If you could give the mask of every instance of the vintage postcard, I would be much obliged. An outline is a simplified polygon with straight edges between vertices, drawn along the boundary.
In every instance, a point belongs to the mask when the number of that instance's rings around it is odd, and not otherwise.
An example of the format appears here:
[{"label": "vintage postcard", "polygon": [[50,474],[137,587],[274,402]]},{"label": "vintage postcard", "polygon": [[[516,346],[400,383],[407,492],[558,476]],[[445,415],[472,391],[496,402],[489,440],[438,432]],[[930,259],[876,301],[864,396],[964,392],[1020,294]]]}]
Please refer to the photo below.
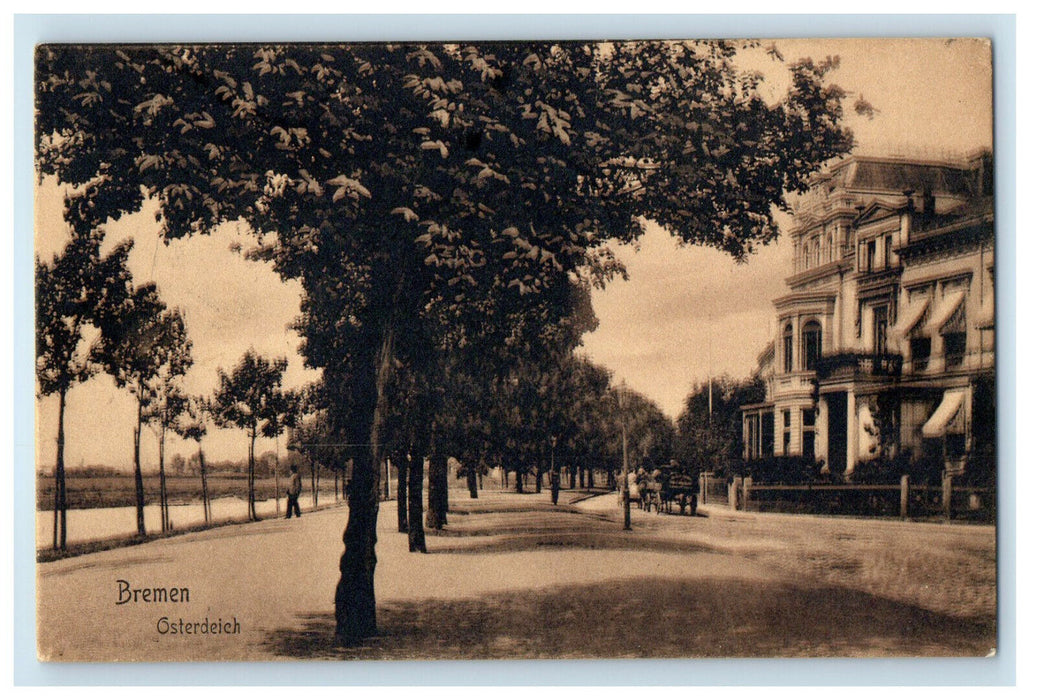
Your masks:
[{"label": "vintage postcard", "polygon": [[991,42],[986,39],[790,39],[760,40],[41,45],[35,49],[36,629],[38,659],[48,662],[841,657],[982,657],[997,653],[996,259]]}]

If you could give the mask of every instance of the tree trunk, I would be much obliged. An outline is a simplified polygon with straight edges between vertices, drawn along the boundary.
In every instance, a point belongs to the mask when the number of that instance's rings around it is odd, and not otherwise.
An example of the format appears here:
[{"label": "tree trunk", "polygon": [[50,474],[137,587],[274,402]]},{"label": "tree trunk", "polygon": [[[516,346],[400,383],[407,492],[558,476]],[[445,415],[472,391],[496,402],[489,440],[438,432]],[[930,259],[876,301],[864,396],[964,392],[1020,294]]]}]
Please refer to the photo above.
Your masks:
[{"label": "tree trunk", "polygon": [[349,513],[343,540],[345,548],[339,563],[340,576],[335,595],[336,638],[339,643],[352,645],[377,633],[376,604],[374,582],[376,563],[377,522],[379,506],[381,446],[387,407],[386,388],[388,384],[393,353],[395,330],[390,321],[383,327],[381,345],[370,366],[370,374],[359,373],[353,377],[354,399],[359,410],[354,413],[350,433],[350,443],[367,443],[368,449],[361,448],[355,452],[351,486],[349,490]]},{"label": "tree trunk", "polygon": [[472,499],[478,499],[478,468],[476,460],[471,460],[466,469],[466,477],[469,494]]},{"label": "tree trunk", "polygon": [[248,455],[248,517],[250,521],[258,521],[256,509],[255,490],[255,451],[256,429],[254,426],[249,433],[250,441]]},{"label": "tree trunk", "polygon": [[579,488],[584,489],[586,484],[585,473],[586,468],[585,461],[581,458],[578,464],[578,468]]},{"label": "tree trunk", "polygon": [[313,491],[314,495],[313,496],[314,508],[317,508],[319,504],[320,475],[320,469],[318,463],[316,466],[316,476],[315,483]]},{"label": "tree trunk", "polygon": [[207,486],[207,476],[203,452],[199,443],[199,464],[202,486],[203,517],[206,524],[210,524],[212,519],[211,508]]},{"label": "tree trunk", "polygon": [[392,460],[397,467],[397,482],[396,487],[398,532],[403,533],[409,533],[408,520],[408,468],[406,456],[402,456]]},{"label": "tree trunk", "polygon": [[279,504],[280,500],[280,495],[279,474],[280,470],[279,461],[279,436],[275,436],[275,467],[274,471],[275,481],[275,516],[279,518],[280,512]]},{"label": "tree trunk", "polygon": [[446,514],[447,506],[446,489],[448,481],[447,472],[447,457],[434,450],[430,457],[429,468],[428,508],[426,516],[426,527],[440,531],[447,522]]},{"label": "tree trunk", "polygon": [[594,475],[593,464],[587,464],[587,488],[592,489],[595,487],[594,482]]},{"label": "tree trunk", "polygon": [[516,463],[515,474],[515,479],[516,493],[520,493],[520,494],[524,492],[524,483],[522,467]]},{"label": "tree trunk", "polygon": [[316,475],[318,466],[316,459],[311,459],[311,501],[314,508],[317,506]]},{"label": "tree trunk", "polygon": [[168,507],[166,477],[164,469],[164,438],[165,428],[161,425],[159,440],[159,468],[160,490],[160,510],[161,530],[164,534],[170,530],[170,523]]},{"label": "tree trunk", "polygon": [[408,531],[409,551],[426,553],[426,549],[423,519],[423,506],[422,491],[424,472],[423,460],[424,456],[420,452],[411,455],[408,471],[408,493],[407,497],[408,509]]},{"label": "tree trunk", "polygon": [[542,465],[538,459],[536,466],[535,492],[539,494],[542,490],[542,478],[543,472]]},{"label": "tree trunk", "polygon": [[64,444],[65,440],[64,419],[66,404],[67,389],[62,387],[59,391],[59,418],[55,475],[55,498],[53,548],[65,550],[67,545],[67,506],[66,479],[64,461]]},{"label": "tree trunk", "polygon": [[142,402],[138,397],[137,417],[137,421],[134,433],[134,469],[136,504],[136,514],[138,535],[142,537],[146,536],[146,531],[144,517],[144,492],[140,458],[140,444],[142,425]]}]

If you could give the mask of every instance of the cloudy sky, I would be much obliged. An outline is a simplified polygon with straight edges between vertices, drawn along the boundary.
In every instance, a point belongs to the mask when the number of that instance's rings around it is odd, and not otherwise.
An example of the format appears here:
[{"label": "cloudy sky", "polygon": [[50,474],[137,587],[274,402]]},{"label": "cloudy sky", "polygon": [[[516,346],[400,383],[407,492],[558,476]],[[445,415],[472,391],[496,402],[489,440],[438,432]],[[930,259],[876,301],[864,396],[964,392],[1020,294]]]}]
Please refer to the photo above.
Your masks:
[{"label": "cloudy sky", "polygon": [[[755,359],[773,333],[772,299],[781,294],[790,259],[785,239],[753,256],[747,264],[736,265],[718,251],[678,246],[663,230],[654,226],[638,245],[619,249],[631,277],[593,295],[593,303],[601,325],[585,339],[585,353],[614,372],[614,377],[655,400],[670,417],[676,417],[691,386],[706,380],[711,372],[747,376],[755,368]],[[136,241],[129,263],[137,282],[154,280],[167,304],[182,308],[194,346],[195,364],[186,378],[189,391],[209,394],[216,385],[216,368],[230,369],[250,346],[268,356],[280,355],[289,358],[288,385],[297,386],[315,377],[295,351],[300,339],[286,327],[298,313],[299,286],[281,281],[265,264],[246,261],[231,248],[249,243],[247,232],[231,224],[204,235],[166,245],[159,241],[152,211],[142,211],[107,227],[107,240],[112,244],[130,236]],[[931,40],[863,41],[859,40],[778,41],[778,48],[786,58],[840,56],[841,62],[833,80],[855,95],[860,94],[878,110],[871,122],[852,115],[848,120],[863,152],[946,155],[991,146],[991,82],[989,48],[984,42]],[[66,464],[106,464],[126,468],[132,464],[134,400],[102,374],[70,391],[66,422]],[[49,179],[38,188],[36,200],[36,253],[48,261],[68,240],[62,216],[62,189]],[[54,464],[57,397],[37,400],[38,464]],[[216,430],[204,442],[209,460],[243,459],[248,443],[243,431]],[[774,84],[775,95],[784,87],[777,65],[760,55],[744,59],[747,66],[763,70]],[[158,464],[154,437],[145,433],[142,456],[146,470]],[[172,439],[169,453],[193,453],[193,447]],[[257,450],[273,449],[273,442],[260,441]]]}]

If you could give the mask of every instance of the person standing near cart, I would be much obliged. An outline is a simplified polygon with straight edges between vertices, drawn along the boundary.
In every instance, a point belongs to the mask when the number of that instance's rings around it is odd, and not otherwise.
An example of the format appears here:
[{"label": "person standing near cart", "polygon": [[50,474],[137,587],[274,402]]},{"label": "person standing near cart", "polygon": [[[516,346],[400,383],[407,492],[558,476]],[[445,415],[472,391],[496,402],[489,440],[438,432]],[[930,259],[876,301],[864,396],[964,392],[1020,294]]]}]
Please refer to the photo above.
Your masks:
[{"label": "person standing near cart", "polygon": [[291,518],[294,508],[295,517],[301,517],[301,513],[298,501],[301,491],[301,478],[298,472],[297,466],[291,465],[291,475],[287,495],[286,519]]}]

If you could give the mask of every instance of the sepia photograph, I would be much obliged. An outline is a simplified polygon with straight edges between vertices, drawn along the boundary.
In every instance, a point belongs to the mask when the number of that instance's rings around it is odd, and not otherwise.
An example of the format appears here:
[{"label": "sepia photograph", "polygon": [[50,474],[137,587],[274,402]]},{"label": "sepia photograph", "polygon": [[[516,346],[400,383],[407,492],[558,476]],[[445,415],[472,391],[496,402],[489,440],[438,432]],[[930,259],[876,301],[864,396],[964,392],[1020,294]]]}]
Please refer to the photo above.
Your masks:
[{"label": "sepia photograph", "polygon": [[988,37],[948,37],[285,43],[39,43],[34,52],[35,593],[36,655],[42,663],[99,662],[865,658],[984,658],[999,654],[997,301],[992,41]]}]

